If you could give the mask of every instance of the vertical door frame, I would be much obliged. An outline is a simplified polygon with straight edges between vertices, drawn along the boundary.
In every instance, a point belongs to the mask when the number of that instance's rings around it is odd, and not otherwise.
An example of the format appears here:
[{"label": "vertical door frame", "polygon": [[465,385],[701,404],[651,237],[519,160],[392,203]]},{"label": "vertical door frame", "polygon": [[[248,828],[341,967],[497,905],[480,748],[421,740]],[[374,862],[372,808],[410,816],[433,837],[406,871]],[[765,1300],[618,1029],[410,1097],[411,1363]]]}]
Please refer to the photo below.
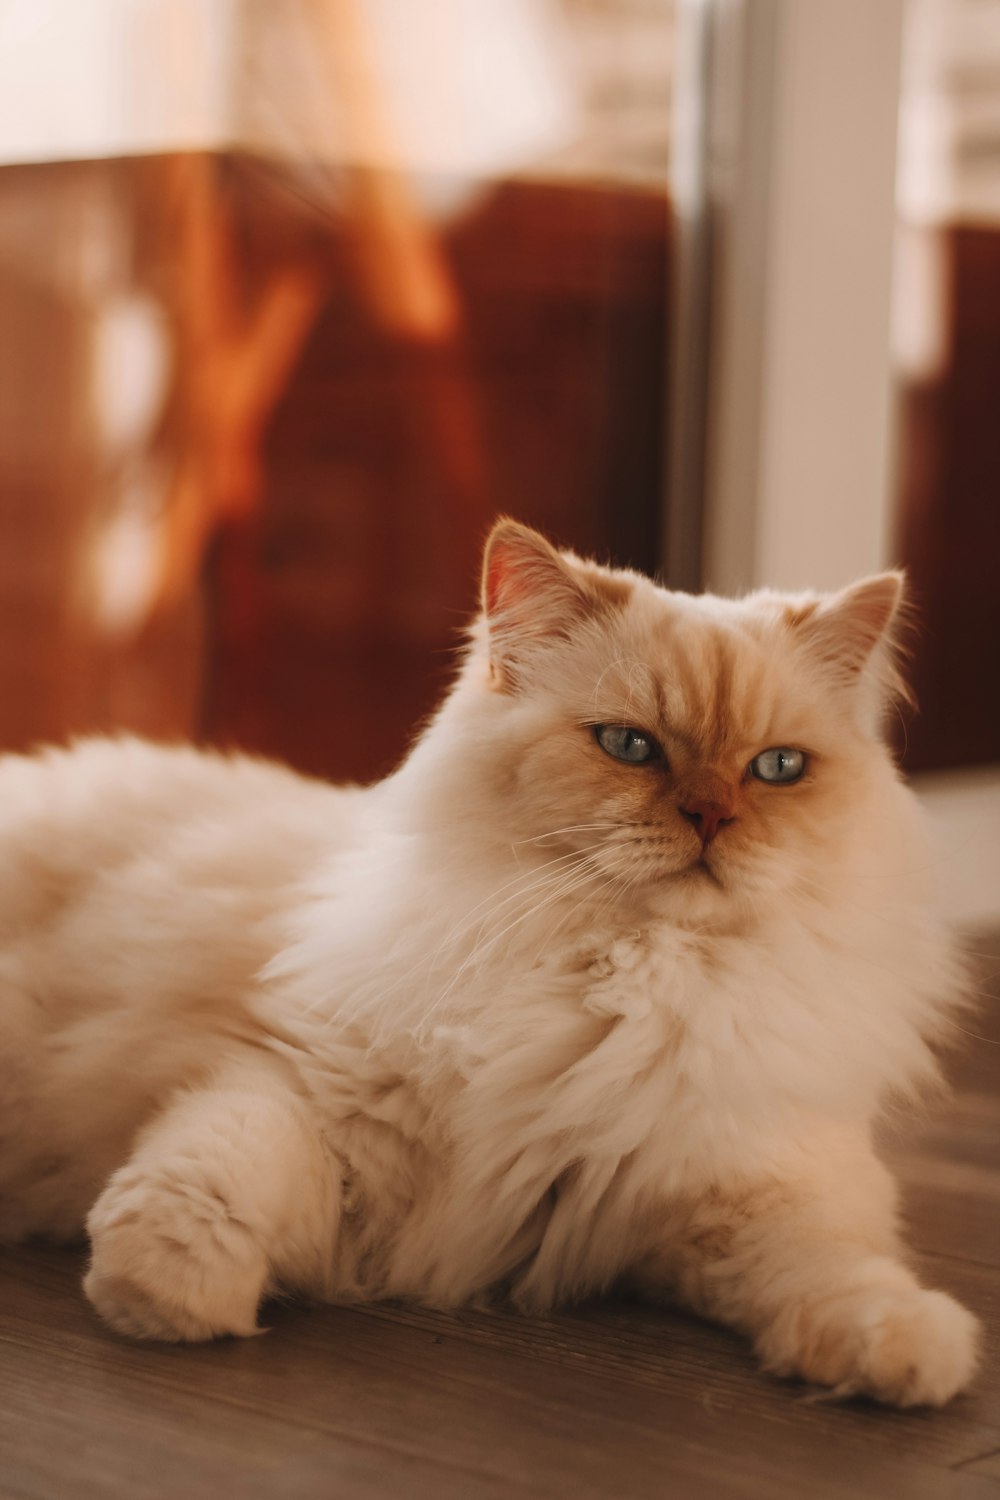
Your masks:
[{"label": "vertical door frame", "polygon": [[[672,175],[678,251],[675,281],[670,484],[663,568],[669,584],[735,593],[758,586],[833,588],[891,561],[893,399],[890,360],[890,305],[895,216],[896,142],[904,0],[678,0],[680,44],[675,104],[677,150]],[[702,91],[700,146],[691,139],[698,89]]]}]

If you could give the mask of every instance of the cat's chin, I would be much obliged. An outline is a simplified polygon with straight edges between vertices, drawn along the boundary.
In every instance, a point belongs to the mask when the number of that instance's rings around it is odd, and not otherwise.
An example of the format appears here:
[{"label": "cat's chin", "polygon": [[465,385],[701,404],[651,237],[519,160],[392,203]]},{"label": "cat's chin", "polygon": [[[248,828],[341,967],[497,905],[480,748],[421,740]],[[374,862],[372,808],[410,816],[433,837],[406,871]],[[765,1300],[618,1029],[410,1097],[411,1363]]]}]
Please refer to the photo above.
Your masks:
[{"label": "cat's chin", "polygon": [[728,884],[719,868],[701,856],[680,867],[671,868],[659,875],[659,882],[666,888],[678,891],[714,889],[719,892],[727,892]]},{"label": "cat's chin", "polygon": [[695,925],[716,930],[745,929],[748,922],[753,922],[757,907],[752,890],[740,876],[740,872],[699,858],[680,868],[665,872],[655,881],[651,894],[651,906],[660,917],[673,924],[683,927]]}]

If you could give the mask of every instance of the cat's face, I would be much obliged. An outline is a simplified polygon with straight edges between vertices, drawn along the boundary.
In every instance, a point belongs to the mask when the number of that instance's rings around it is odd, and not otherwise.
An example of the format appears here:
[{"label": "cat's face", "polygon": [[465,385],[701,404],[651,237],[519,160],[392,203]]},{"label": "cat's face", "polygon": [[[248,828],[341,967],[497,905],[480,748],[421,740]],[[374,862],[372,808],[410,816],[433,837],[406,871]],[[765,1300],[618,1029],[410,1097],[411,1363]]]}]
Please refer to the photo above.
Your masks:
[{"label": "cat's face", "polygon": [[671,594],[632,574],[614,573],[554,552],[540,537],[512,523],[500,523],[487,550],[484,589],[488,636],[495,807],[516,841],[553,854],[575,849],[602,875],[656,897],[693,921],[777,900],[804,883],[821,888],[859,838],[885,836],[878,826],[893,768],[877,734],[878,659],[900,599],[901,581],[890,573],[826,599],[757,595],[738,602]]}]

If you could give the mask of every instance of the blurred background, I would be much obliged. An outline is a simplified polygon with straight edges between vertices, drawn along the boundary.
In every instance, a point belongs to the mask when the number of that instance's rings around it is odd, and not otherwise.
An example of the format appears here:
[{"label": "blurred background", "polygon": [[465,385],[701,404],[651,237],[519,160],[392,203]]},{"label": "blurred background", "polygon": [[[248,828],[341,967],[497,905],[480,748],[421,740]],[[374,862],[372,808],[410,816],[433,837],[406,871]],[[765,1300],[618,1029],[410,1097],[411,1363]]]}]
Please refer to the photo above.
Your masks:
[{"label": "blurred background", "polygon": [[1000,0],[414,0],[2,0],[0,25],[0,749],[113,729],[243,747],[331,777],[370,780],[393,767],[446,683],[462,625],[475,604],[478,550],[494,515],[509,512],[579,550],[658,573],[677,588],[834,587],[893,562],[908,567],[921,622],[912,669],[921,712],[898,724],[898,747],[932,814],[948,911],[970,923],[1000,918]]}]

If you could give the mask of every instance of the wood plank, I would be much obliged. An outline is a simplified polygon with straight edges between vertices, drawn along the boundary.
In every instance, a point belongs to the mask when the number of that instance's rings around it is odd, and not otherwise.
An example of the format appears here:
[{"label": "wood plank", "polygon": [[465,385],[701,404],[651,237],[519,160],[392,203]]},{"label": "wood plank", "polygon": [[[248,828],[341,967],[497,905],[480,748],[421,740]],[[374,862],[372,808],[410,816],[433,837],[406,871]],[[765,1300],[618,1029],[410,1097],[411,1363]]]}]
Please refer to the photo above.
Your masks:
[{"label": "wood plank", "polygon": [[[619,1305],[586,1308],[551,1319],[530,1321],[506,1314],[449,1317],[416,1310],[272,1308],[268,1336],[192,1349],[125,1344],[94,1320],[76,1289],[79,1255],[55,1251],[7,1254],[0,1265],[0,1296],[7,1311],[0,1347],[0,1445],[4,1491],[42,1497],[65,1495],[71,1473],[84,1478],[74,1495],[164,1494],[164,1474],[187,1494],[207,1494],[222,1484],[243,1495],[313,1495],[336,1478],[338,1495],[374,1498],[394,1493],[484,1496],[505,1493],[606,1497],[658,1495],[668,1473],[673,1494],[798,1495],[807,1472],[815,1495],[878,1494],[904,1482],[907,1495],[938,1494],[944,1472],[1000,1447],[994,1347],[992,1381],[942,1413],[888,1413],[862,1402],[840,1407],[805,1400],[799,1388],[760,1376],[743,1342],[685,1315]],[[997,1312],[995,1276],[950,1264],[934,1278]],[[964,1476],[955,1495],[993,1494],[989,1473]]]},{"label": "wood plank", "polygon": [[986,1475],[1000,1482],[1000,1450],[986,1455],[962,1467],[964,1472]]}]

